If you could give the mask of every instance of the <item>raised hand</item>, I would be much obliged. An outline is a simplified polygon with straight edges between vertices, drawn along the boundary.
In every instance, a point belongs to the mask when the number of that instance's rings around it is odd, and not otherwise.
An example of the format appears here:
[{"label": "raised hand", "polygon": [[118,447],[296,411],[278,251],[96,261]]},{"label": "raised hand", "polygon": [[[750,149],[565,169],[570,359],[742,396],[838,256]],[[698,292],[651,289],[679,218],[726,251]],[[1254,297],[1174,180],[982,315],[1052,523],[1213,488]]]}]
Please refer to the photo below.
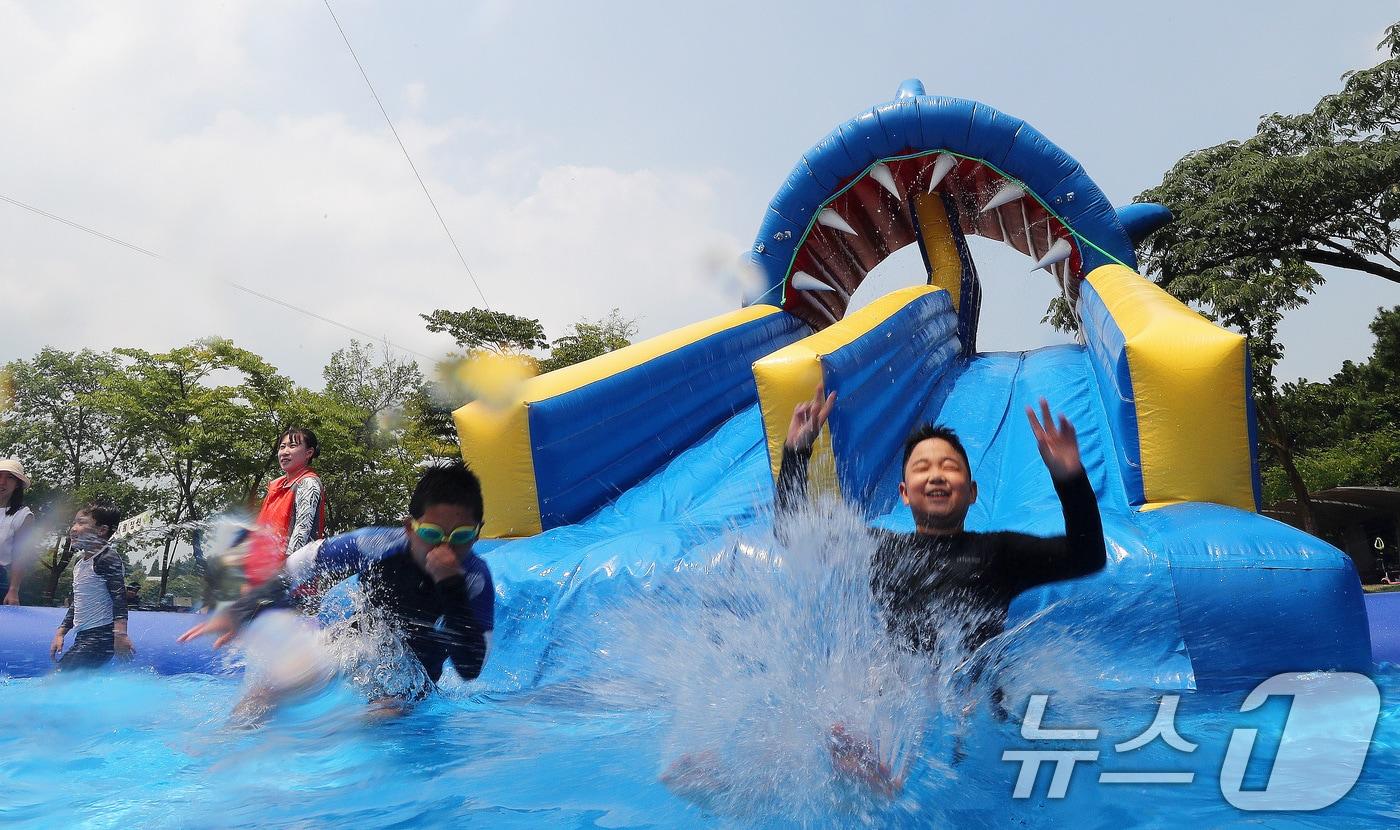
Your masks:
[{"label": "raised hand", "polygon": [[1056,421],[1045,398],[1040,401],[1040,419],[1032,407],[1027,407],[1026,412],[1042,458],[1053,479],[1063,481],[1079,476],[1083,471],[1075,428],[1063,414]]},{"label": "raised hand", "polygon": [[818,384],[812,400],[802,402],[795,407],[787,434],[786,447],[799,452],[810,451],[834,406],[836,393],[825,394],[824,384]]}]

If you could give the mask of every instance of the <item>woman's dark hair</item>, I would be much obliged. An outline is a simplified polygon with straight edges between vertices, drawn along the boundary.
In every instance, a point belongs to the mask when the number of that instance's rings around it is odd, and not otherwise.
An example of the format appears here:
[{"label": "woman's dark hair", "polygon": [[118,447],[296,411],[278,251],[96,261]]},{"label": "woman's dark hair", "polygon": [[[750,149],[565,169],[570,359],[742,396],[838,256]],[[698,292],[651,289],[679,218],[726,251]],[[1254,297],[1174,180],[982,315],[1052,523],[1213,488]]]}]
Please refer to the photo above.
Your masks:
[{"label": "woman's dark hair", "polygon": [[115,532],[121,520],[121,513],[119,509],[111,504],[101,503],[93,503],[79,510],[78,514],[90,516],[95,525],[107,527],[109,539]]},{"label": "woman's dark hair", "polygon": [[911,433],[904,444],[902,468],[907,465],[915,448],[924,441],[932,439],[941,439],[951,445],[962,458],[967,469],[971,474],[971,468],[968,455],[958,436],[951,428],[941,425],[922,424]]},{"label": "woman's dark hair", "polygon": [[308,428],[296,427],[290,427],[284,431],[278,439],[277,446],[280,447],[281,443],[288,438],[294,436],[300,439],[300,442],[312,450],[312,461],[319,456],[319,443],[314,431]]},{"label": "woman's dark hair", "polygon": [[16,487],[11,496],[7,506],[6,515],[14,515],[24,504],[24,498],[25,488],[23,483],[17,481]]},{"label": "woman's dark hair", "polygon": [[473,513],[479,521],[484,520],[484,508],[481,486],[477,477],[461,461],[445,465],[430,467],[425,471],[414,489],[409,505],[409,514],[416,519],[420,519],[430,505],[444,504],[462,507]]}]

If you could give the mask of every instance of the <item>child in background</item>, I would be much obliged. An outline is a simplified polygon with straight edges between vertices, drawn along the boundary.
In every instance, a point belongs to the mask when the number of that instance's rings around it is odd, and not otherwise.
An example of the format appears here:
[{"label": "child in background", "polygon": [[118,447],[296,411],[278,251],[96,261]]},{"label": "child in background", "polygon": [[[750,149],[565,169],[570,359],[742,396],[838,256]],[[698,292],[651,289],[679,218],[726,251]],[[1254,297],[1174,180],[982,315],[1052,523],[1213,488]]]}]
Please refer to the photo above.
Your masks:
[{"label": "child in background", "polygon": [[[120,512],[112,506],[93,504],[77,512],[70,531],[71,545],[82,554],[73,565],[73,592],[67,613],[51,644],[51,657],[59,662],[58,672],[98,668],[109,662],[116,653],[128,660],[135,652],[127,633],[127,612],[124,561],[111,544],[111,538],[120,520]],[[67,632],[76,628],[77,633],[72,647],[60,657]]]}]

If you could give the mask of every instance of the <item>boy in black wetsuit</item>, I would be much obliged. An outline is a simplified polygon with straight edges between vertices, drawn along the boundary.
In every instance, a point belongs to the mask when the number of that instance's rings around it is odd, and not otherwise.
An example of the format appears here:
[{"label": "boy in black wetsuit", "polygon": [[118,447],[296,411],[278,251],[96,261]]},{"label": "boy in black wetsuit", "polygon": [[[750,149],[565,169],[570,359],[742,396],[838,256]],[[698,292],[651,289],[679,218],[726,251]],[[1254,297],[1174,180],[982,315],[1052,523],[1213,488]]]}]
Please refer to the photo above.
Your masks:
[{"label": "boy in black wetsuit", "polygon": [[[1047,538],[1012,532],[965,532],[964,519],[978,494],[966,452],[952,429],[924,425],[912,433],[905,444],[899,494],[914,516],[915,534],[876,530],[878,547],[872,562],[871,586],[891,633],[906,649],[935,654],[939,614],[960,614],[968,627],[957,650],[967,655],[1003,631],[1010,602],[1022,591],[1052,582],[1086,576],[1104,568],[1106,552],[1098,506],[1080,458],[1074,426],[1062,415],[1057,422],[1043,398],[1040,419],[1029,406],[1025,412],[1061,503],[1067,535]],[[807,464],[814,442],[835,403],[835,394],[824,396],[820,387],[814,400],[797,405],[790,425],[777,484],[778,520],[806,498]]]},{"label": "boy in black wetsuit", "polygon": [[[472,550],[483,521],[483,501],[479,480],[463,465],[459,463],[426,470],[415,489],[402,527],[360,529],[307,545],[291,555],[278,575],[179,637],[182,643],[206,634],[216,634],[215,649],[227,643],[254,617],[268,608],[288,606],[291,592],[304,585],[327,585],[358,573],[366,605],[377,612],[355,621],[368,630],[386,621],[423,669],[421,682],[396,683],[396,688],[384,687],[372,665],[362,672],[370,679],[360,686],[378,712],[394,715],[428,694],[439,679],[449,657],[457,674],[466,680],[476,679],[485,660],[494,623],[494,590],[489,568]],[[245,714],[258,715],[277,702],[277,690],[254,690],[238,706]]]},{"label": "boy in black wetsuit", "polygon": [[[922,425],[909,436],[904,447],[900,497],[912,512],[916,527],[914,534],[876,530],[878,546],[871,563],[871,588],[891,635],[906,649],[960,662],[1003,631],[1010,603],[1021,592],[1048,583],[1090,575],[1104,567],[1107,554],[1095,495],[1082,465],[1074,426],[1062,414],[1057,421],[1044,398],[1040,400],[1040,418],[1030,406],[1025,413],[1061,503],[1067,534],[1048,538],[1013,532],[977,532],[964,530],[965,517],[978,495],[967,454],[956,434],[946,427]],[[806,496],[807,466],[813,444],[836,401],[819,386],[814,399],[796,406],[789,428],[776,489],[778,529],[785,514],[790,514]],[[837,725],[832,730],[830,749],[836,769],[879,792],[891,795],[902,787],[903,777],[878,760],[869,742]],[[936,632],[947,629],[950,616],[961,623],[961,642],[939,644]],[[976,683],[985,665],[969,665],[968,678]],[[993,705],[1001,712],[1001,690],[992,690]],[[955,762],[962,754],[960,738],[953,749]]]},{"label": "boy in black wetsuit", "polygon": [[[1105,566],[1106,554],[1097,502],[1080,459],[1075,429],[1063,415],[1057,421],[1043,399],[1040,418],[1028,407],[1027,417],[1062,504],[1067,535],[1047,538],[1012,532],[972,532],[964,530],[965,517],[978,496],[967,455],[955,433],[946,428],[923,426],[906,441],[899,494],[914,516],[916,533],[875,532],[878,546],[871,563],[870,585],[891,635],[907,650],[961,660],[1002,632],[1010,603],[1018,593],[1046,583],[1090,575]],[[836,401],[819,386],[815,398],[796,407],[789,427],[777,484],[775,527],[781,539],[784,521],[806,499],[807,467],[813,445]],[[828,744],[835,770],[888,797],[902,789],[904,777],[882,762],[870,741],[838,724],[832,728]],[[730,785],[713,752],[682,755],[661,778],[678,795],[701,803]],[[937,643],[936,634],[950,615],[962,620],[963,635],[958,643]],[[974,681],[981,668],[973,666],[969,674]],[[961,754],[960,741],[954,748],[955,761]]]}]

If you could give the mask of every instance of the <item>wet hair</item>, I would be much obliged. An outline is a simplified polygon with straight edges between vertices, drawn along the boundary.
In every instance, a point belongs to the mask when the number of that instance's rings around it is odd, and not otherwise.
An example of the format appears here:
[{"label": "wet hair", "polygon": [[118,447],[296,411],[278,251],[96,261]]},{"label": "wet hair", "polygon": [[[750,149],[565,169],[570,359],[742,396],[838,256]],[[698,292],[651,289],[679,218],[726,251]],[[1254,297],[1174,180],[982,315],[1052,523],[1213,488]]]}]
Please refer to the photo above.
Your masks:
[{"label": "wet hair", "polygon": [[25,488],[23,482],[17,481],[16,486],[10,497],[6,510],[6,515],[12,515],[18,511],[24,504]]},{"label": "wet hair", "polygon": [[283,441],[290,437],[294,436],[300,439],[300,442],[312,450],[311,460],[316,459],[319,455],[319,445],[317,437],[312,429],[300,427],[290,427],[284,431],[278,439],[277,446],[280,447]]},{"label": "wet hair", "polygon": [[459,461],[449,464],[430,467],[425,471],[414,489],[409,505],[409,515],[416,519],[421,518],[429,506],[446,504],[464,508],[475,515],[479,521],[484,519],[484,506],[480,481],[472,471]]},{"label": "wet hair", "polygon": [[78,511],[78,515],[85,515],[91,518],[95,525],[108,527],[108,539],[114,534],[122,518],[120,510],[113,505],[106,503],[92,503]]},{"label": "wet hair", "polygon": [[971,467],[968,455],[958,436],[952,429],[942,425],[923,424],[910,433],[904,444],[901,472],[907,464],[918,444],[931,439],[941,439],[950,444],[961,457],[966,468],[971,472]]}]

